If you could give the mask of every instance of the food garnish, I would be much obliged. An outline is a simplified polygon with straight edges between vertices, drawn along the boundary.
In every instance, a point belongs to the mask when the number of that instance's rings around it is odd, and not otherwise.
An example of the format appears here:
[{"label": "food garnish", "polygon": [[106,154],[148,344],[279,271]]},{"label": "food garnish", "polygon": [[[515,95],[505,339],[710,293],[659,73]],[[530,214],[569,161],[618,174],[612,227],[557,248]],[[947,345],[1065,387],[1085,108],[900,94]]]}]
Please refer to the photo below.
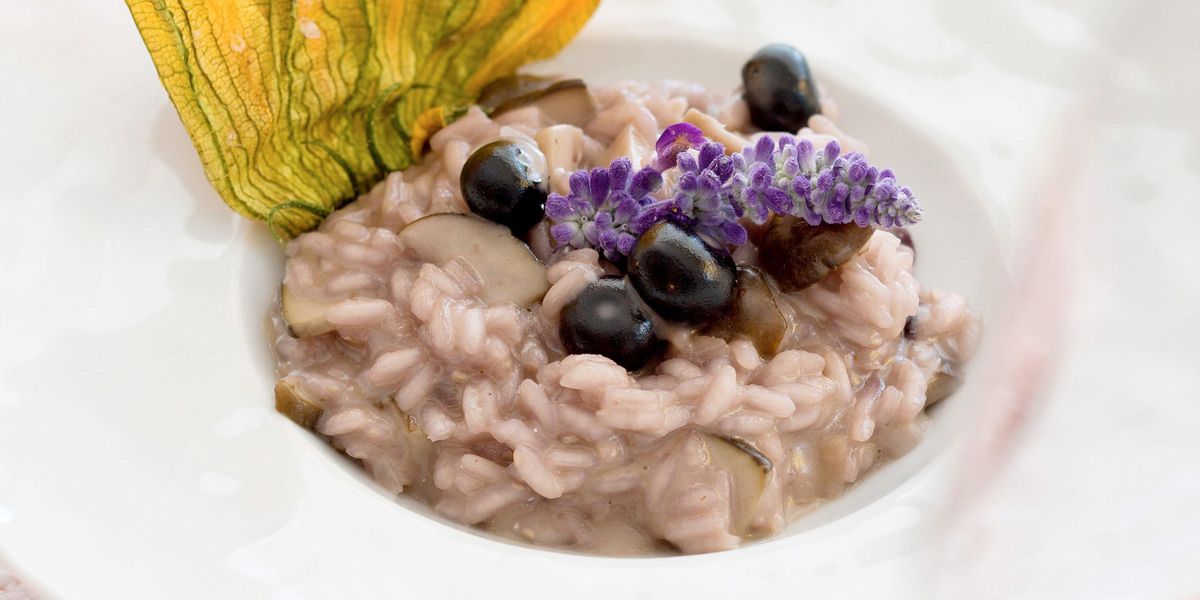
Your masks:
[{"label": "food garnish", "polygon": [[638,236],[645,230],[632,228],[631,220],[656,199],[651,195],[662,187],[662,174],[657,170],[648,166],[632,174],[632,160],[622,157],[613,161],[608,169],[600,167],[589,170],[578,170],[570,176],[570,193],[566,196],[552,192],[547,199],[545,213],[553,224],[550,232],[556,247],[593,248],[611,260],[617,261],[631,252]]},{"label": "food garnish", "polygon": [[272,232],[283,241],[314,227],[335,208],[368,190],[388,173],[413,164],[431,134],[466,109],[485,84],[513,73],[520,64],[552,56],[574,36],[597,6],[599,0],[445,0],[326,0],[322,2],[291,2],[126,0],[164,85],[198,151],[210,182],[229,206],[246,217],[267,221]]},{"label": "food garnish", "polygon": [[[644,169],[635,176],[644,184],[633,193],[610,193],[606,183],[613,169],[622,175],[628,172],[627,159],[615,160],[610,168],[573,173],[570,195],[550,193],[545,214],[554,224],[551,230],[556,246],[576,248],[593,247],[614,261],[632,251],[634,239],[661,221],[670,221],[691,230],[716,246],[738,246],[749,242],[743,219],[762,226],[772,215],[797,217],[812,226],[853,224],[858,227],[891,229],[909,226],[921,220],[924,212],[910,188],[899,185],[892,170],[873,167],[861,153],[844,154],[835,140],[818,151],[809,140],[788,135],[760,137],[754,144],[728,157],[722,144],[708,140],[694,124],[678,123],[666,128],[657,143],[655,165]],[[657,194],[663,179],[648,171],[678,168],[679,175],[667,194]],[[601,185],[591,184],[592,177],[598,177]]]}]

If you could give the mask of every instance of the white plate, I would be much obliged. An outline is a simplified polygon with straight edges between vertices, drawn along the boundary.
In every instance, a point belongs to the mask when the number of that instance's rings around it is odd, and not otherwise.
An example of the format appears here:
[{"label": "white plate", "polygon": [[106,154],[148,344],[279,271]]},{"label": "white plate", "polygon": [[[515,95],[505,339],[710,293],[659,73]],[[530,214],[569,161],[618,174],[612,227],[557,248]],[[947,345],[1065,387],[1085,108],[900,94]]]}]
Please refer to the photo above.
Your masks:
[{"label": "white plate", "polygon": [[[68,598],[363,598],[383,596],[414,598],[558,598],[663,598],[796,593],[898,597],[897,589],[920,590],[924,541],[941,502],[935,457],[946,449],[955,427],[954,415],[941,415],[927,443],[772,541],[721,554],[659,559],[606,559],[537,550],[490,540],[385,499],[348,462],[271,410],[271,365],[262,323],[281,273],[282,254],[259,225],[236,219],[211,189],[125,13],[117,8],[80,16],[72,33],[104,31],[102,49],[67,45],[58,63],[51,52],[21,66],[5,64],[5,80],[18,90],[3,101],[7,139],[23,141],[3,149],[3,195],[10,226],[0,240],[0,497],[0,543],[8,561],[44,592]],[[963,140],[929,130],[932,114],[902,113],[861,72],[875,68],[819,46],[809,53],[841,106],[844,128],[871,143],[874,159],[894,168],[920,193],[930,218],[915,234],[921,280],[964,293],[987,314],[996,296],[1001,253]],[[630,21],[642,14],[619,2],[604,12],[556,62],[539,69],[570,71],[598,83],[619,78],[685,78],[731,90],[747,53],[770,38],[749,33],[737,42],[715,43],[701,35],[667,38],[646,33],[654,20]]]}]

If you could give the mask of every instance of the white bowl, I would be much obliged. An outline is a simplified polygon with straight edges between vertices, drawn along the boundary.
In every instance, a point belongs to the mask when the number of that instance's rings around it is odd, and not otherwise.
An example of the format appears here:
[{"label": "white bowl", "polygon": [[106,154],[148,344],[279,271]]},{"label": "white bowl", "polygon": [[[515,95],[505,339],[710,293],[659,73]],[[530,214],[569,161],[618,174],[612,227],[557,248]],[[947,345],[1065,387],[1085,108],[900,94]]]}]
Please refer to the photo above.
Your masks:
[{"label": "white bowl", "polygon": [[[40,167],[22,194],[25,219],[0,246],[0,261],[14,286],[4,289],[0,333],[6,344],[0,362],[0,540],[8,562],[45,594],[64,597],[331,598],[405,597],[410,598],[699,598],[778,593],[898,597],[898,584],[919,582],[943,484],[937,465],[960,424],[951,411],[938,416],[927,440],[908,456],[872,474],[844,496],[793,524],[783,536],[731,552],[691,557],[616,559],[546,551],[489,539],[437,518],[416,502],[386,498],[355,466],[272,410],[272,369],[263,322],[281,275],[282,253],[260,225],[234,218],[207,184],[186,135],[147,66],[144,51],[121,15],[103,15],[121,35],[107,61],[86,61],[78,77],[93,77],[86,119],[55,129],[46,123],[73,116],[36,114],[8,137],[35,140],[21,151],[61,158],[55,167]],[[873,160],[894,168],[919,194],[930,217],[915,232],[918,274],[923,283],[961,292],[986,315],[992,312],[1004,269],[988,212],[956,143],[928,133],[895,110],[871,86],[848,79],[855,69],[822,54],[816,71],[841,106],[843,128],[871,144]],[[748,51],[768,40],[750,39],[728,46],[631,34],[605,24],[591,27],[559,58],[537,70],[566,71],[598,83],[623,78],[682,78],[732,90]],[[960,405],[972,395],[970,385],[955,400]],[[34,85],[34,69],[19,75]]]}]

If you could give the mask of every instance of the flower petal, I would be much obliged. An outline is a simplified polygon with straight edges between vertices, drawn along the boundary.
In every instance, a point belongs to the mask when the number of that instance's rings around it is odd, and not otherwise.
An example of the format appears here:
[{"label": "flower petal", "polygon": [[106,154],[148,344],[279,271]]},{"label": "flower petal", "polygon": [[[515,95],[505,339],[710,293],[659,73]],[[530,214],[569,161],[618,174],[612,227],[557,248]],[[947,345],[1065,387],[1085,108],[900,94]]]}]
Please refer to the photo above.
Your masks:
[{"label": "flower petal", "polygon": [[750,186],[754,189],[760,191],[764,190],[770,185],[772,177],[771,171],[768,166],[762,163],[755,163],[750,170],[749,176]]},{"label": "flower petal", "polygon": [[748,243],[748,232],[741,224],[734,220],[729,220],[720,225],[724,240],[728,244],[739,246]]},{"label": "flower petal", "polygon": [[592,204],[598,207],[602,204],[607,197],[609,189],[609,174],[607,170],[603,168],[597,167],[590,171],[589,182]]},{"label": "flower petal", "polygon": [[616,244],[617,250],[620,254],[627,255],[631,252],[636,242],[636,238],[632,235],[628,233],[621,233]]},{"label": "flower petal", "polygon": [[706,141],[703,133],[697,126],[684,122],[680,122],[667,127],[655,143],[656,155],[656,166],[660,170],[665,170],[676,165],[678,155],[687,150],[698,146]]},{"label": "flower petal", "polygon": [[824,149],[824,156],[827,164],[833,163],[841,152],[840,146],[836,140],[828,142]]},{"label": "flower petal", "polygon": [[608,172],[610,187],[613,190],[625,190],[628,188],[629,178],[632,168],[632,163],[629,157],[619,157],[612,162]]},{"label": "flower petal", "polygon": [[645,167],[633,175],[629,188],[629,192],[632,197],[640,200],[642,197],[657,191],[661,188],[663,182],[662,173],[651,167]]},{"label": "flower petal", "polygon": [[589,176],[587,170],[577,170],[570,175],[569,180],[569,184],[571,195],[579,197],[585,197],[589,195],[590,191]]},{"label": "flower petal", "polygon": [[552,193],[547,198],[545,209],[545,213],[547,217],[556,222],[564,220],[569,218],[575,214],[572,210],[568,199],[560,194]]},{"label": "flower petal", "polygon": [[626,198],[619,203],[613,212],[614,220],[617,224],[626,224],[636,215],[640,207],[632,198]]},{"label": "flower petal", "polygon": [[699,171],[699,164],[698,164],[695,156],[688,152],[682,152],[677,155],[677,163],[680,170],[687,173],[695,173]]},{"label": "flower petal", "polygon": [[734,171],[734,162],[729,156],[721,155],[710,165],[709,170],[712,173],[723,183],[729,180]]},{"label": "flower petal", "polygon": [[697,161],[701,169],[706,169],[710,167],[711,163],[720,157],[724,156],[724,146],[715,142],[707,142],[700,146]]},{"label": "flower petal", "polygon": [[754,146],[754,151],[755,159],[769,165],[772,161],[771,157],[775,147],[775,141],[768,135],[762,135],[756,142]]},{"label": "flower petal", "polygon": [[778,214],[789,214],[793,208],[793,201],[787,193],[780,189],[772,187],[765,191],[766,203],[770,210]]},{"label": "flower petal", "polygon": [[549,231],[556,248],[566,245],[570,245],[575,238],[580,232],[579,227],[573,223],[561,223],[552,226]]}]

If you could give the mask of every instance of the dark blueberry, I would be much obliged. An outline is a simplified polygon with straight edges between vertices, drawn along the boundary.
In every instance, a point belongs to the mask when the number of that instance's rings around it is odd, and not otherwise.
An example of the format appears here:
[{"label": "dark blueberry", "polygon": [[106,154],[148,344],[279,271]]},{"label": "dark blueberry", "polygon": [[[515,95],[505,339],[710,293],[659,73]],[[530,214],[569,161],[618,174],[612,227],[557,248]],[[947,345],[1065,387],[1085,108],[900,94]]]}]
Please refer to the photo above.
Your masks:
[{"label": "dark blueberry", "polygon": [[485,145],[474,151],[464,165],[460,178],[460,186],[463,197],[473,213],[508,227],[516,234],[522,234],[541,220],[547,196],[547,186],[542,157],[533,155],[538,151],[524,144],[508,140],[498,140]]},{"label": "dark blueberry", "polygon": [[736,265],[728,253],[712,248],[697,236],[672,223],[664,221],[655,225],[640,236],[627,262],[628,273],[632,284],[644,301],[663,317],[669,320],[691,323],[707,323],[725,314],[733,306],[737,281]]},{"label": "dark blueberry", "polygon": [[859,227],[853,223],[837,225],[821,224],[813,227],[798,217],[785,216],[773,218],[759,244],[759,260],[763,269],[775,279],[781,289],[786,292],[796,291],[807,287],[819,281],[832,271],[855,256],[871,237],[874,230],[868,227]]},{"label": "dark blueberry", "polygon": [[910,316],[906,318],[905,324],[903,329],[903,333],[904,337],[911,340],[915,338],[915,316]]},{"label": "dark blueberry", "polygon": [[599,354],[607,357],[629,370],[635,370],[646,364],[657,352],[660,345],[653,320],[628,287],[624,278],[604,277],[590,284],[573,300],[563,307],[559,330],[565,349],[572,354]]},{"label": "dark blueberry", "polygon": [[752,122],[761,129],[768,131],[782,131],[795,132],[804,127],[811,116],[820,113],[820,100],[815,82],[804,55],[794,47],[784,44],[773,44],[764,47],[754,54],[742,69],[743,96],[748,106]]}]

